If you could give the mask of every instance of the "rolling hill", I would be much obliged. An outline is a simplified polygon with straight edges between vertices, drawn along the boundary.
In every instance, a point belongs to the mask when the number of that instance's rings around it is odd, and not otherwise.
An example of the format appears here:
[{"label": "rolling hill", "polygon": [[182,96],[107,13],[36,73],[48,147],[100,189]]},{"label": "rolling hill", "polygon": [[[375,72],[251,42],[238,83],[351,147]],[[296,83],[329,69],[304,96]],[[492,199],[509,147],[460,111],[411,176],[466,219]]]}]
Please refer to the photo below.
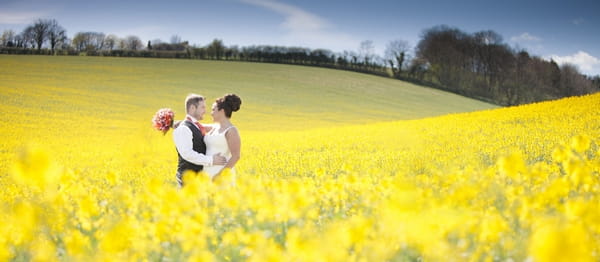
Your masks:
[{"label": "rolling hill", "polygon": [[102,107],[112,108],[101,117],[131,121],[146,119],[161,107],[172,107],[179,115],[183,114],[183,100],[188,93],[200,93],[211,101],[227,92],[236,93],[243,98],[242,110],[233,118],[244,130],[260,130],[264,128],[279,130],[292,130],[333,125],[356,124],[421,118],[453,113],[495,108],[495,106],[449,93],[400,81],[363,74],[337,70],[287,65],[235,62],[163,59],[147,59],[83,57],[21,56],[2,55],[0,59],[0,66],[3,72],[0,78],[0,97],[6,107],[23,113],[44,110],[67,114],[72,117],[100,117],[97,110]]}]

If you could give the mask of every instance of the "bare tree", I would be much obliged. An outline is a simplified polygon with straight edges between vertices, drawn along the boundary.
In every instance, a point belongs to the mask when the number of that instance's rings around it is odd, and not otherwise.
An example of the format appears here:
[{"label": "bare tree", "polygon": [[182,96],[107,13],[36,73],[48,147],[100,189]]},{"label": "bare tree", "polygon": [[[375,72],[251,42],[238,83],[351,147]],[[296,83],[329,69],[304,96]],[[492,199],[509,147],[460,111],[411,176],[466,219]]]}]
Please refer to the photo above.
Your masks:
[{"label": "bare tree", "polygon": [[0,45],[4,46],[11,47],[15,45],[15,39],[16,33],[12,30],[5,30],[0,38]]},{"label": "bare tree", "polygon": [[14,46],[18,48],[23,48],[24,46],[23,34],[24,32],[20,33],[22,34],[17,34],[14,38]]},{"label": "bare tree", "polygon": [[101,50],[105,43],[105,37],[104,33],[96,32],[79,32],[73,37],[72,44],[77,50],[81,51],[85,50],[86,51],[90,51]]},{"label": "bare tree", "polygon": [[401,40],[395,40],[390,42],[389,42],[386,48],[385,53],[385,58],[391,69],[393,73],[396,78],[400,77],[403,68],[405,63],[408,59],[408,53],[410,49],[410,46],[407,41]]},{"label": "bare tree", "polygon": [[560,66],[561,74],[561,86],[565,96],[581,95],[593,92],[594,90],[592,82],[579,72],[579,70],[576,65],[565,63]]},{"label": "bare tree", "polygon": [[590,81],[591,79],[593,85],[596,89],[600,89],[600,75],[596,75],[596,76],[590,78]]},{"label": "bare tree", "polygon": [[29,25],[31,26],[26,27],[20,35],[19,39],[19,43],[18,47],[28,48],[29,46],[34,47],[36,42],[34,35],[33,28],[33,26]]},{"label": "bare tree", "polygon": [[48,36],[49,29],[51,22],[50,20],[40,19],[39,19],[31,26],[32,28],[32,36],[35,41],[35,42],[39,51],[46,40],[47,40]]},{"label": "bare tree", "polygon": [[469,82],[471,75],[464,73],[470,69],[469,64],[472,64],[469,54],[473,49],[468,47],[471,42],[469,35],[456,28],[452,28],[444,25],[434,27],[423,32],[422,38],[417,46],[416,54],[418,58],[424,59],[431,66],[429,71],[436,79],[440,84],[453,91],[459,91],[465,87],[464,82]]},{"label": "bare tree", "polygon": [[105,42],[105,34],[100,32],[90,32],[89,35],[89,45],[91,45],[95,50],[99,50],[103,49]]},{"label": "bare tree", "polygon": [[369,66],[374,56],[374,46],[373,41],[369,40],[365,40],[360,43],[359,54],[366,66]]},{"label": "bare tree", "polygon": [[118,47],[120,50],[124,50],[128,49],[127,43],[126,39],[125,39],[119,38],[121,39],[118,39],[117,43]]},{"label": "bare tree", "polygon": [[349,51],[348,53],[349,57],[349,61],[351,61],[351,64],[355,66],[358,65],[359,61],[359,59],[360,55],[353,51]]},{"label": "bare tree", "polygon": [[112,51],[117,45],[119,41],[119,38],[116,36],[112,34],[110,34],[104,38],[104,43],[103,47],[108,50]]},{"label": "bare tree", "polygon": [[86,49],[87,43],[86,44],[87,39],[86,38],[85,33],[80,32],[76,34],[75,35],[71,42],[72,46],[78,51],[82,51]]},{"label": "bare tree", "polygon": [[49,20],[48,31],[48,39],[50,43],[51,49],[54,52],[56,46],[59,45],[63,44],[66,40],[67,36],[66,35],[66,30],[61,26],[60,26],[56,20],[52,19],[53,20]]},{"label": "bare tree", "polygon": [[349,60],[350,62],[352,57],[351,55],[351,51],[344,50],[341,55],[342,59],[349,62]]},{"label": "bare tree", "polygon": [[472,38],[473,42],[474,55],[473,63],[474,61],[473,70],[477,73],[482,74],[490,86],[493,80],[492,78],[498,71],[498,65],[495,61],[497,57],[497,51],[501,51],[498,46],[502,45],[502,36],[495,32],[490,30],[474,33]]},{"label": "bare tree", "polygon": [[126,48],[124,49],[135,50],[139,50],[143,48],[143,43],[139,37],[130,35],[132,36],[127,36],[125,39],[125,44]]}]

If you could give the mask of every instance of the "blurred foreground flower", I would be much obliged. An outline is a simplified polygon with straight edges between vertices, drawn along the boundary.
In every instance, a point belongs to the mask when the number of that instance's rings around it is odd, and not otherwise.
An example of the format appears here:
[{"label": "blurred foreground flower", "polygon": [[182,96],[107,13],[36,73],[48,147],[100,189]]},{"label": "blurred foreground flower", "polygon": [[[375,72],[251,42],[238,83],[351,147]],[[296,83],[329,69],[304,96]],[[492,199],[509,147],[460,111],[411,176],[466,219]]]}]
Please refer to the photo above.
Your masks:
[{"label": "blurred foreground flower", "polygon": [[50,159],[48,152],[40,148],[34,147],[30,147],[22,150],[18,155],[13,168],[13,179],[20,184],[39,189],[43,191],[44,190],[56,186],[61,177],[62,171],[58,165]]}]

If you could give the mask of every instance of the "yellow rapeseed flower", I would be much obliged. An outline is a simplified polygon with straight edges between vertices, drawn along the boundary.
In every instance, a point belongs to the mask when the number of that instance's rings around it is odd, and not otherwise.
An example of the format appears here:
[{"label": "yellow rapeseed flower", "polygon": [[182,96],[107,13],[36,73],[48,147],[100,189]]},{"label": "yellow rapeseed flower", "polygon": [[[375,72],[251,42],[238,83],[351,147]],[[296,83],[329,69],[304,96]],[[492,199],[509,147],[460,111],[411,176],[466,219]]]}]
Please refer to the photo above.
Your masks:
[{"label": "yellow rapeseed flower", "polygon": [[522,152],[516,151],[507,156],[499,158],[498,163],[500,170],[504,175],[514,179],[519,178],[519,175],[526,172],[526,168]]},{"label": "yellow rapeseed flower", "polygon": [[56,163],[51,160],[47,151],[39,147],[31,147],[22,150],[18,156],[13,168],[13,178],[21,184],[33,187],[37,189],[44,190],[48,189],[55,190],[56,183],[60,180],[61,170]]},{"label": "yellow rapeseed flower", "polygon": [[558,262],[566,261],[573,262],[578,262],[595,261],[593,251],[593,243],[589,237],[584,227],[577,221],[567,223],[555,219],[541,219],[535,227],[530,240],[529,249],[530,256],[537,262],[543,262],[547,261]]},{"label": "yellow rapeseed flower", "polygon": [[74,229],[65,232],[65,237],[63,239],[67,254],[70,257],[77,260],[81,259],[88,255],[91,250],[91,246],[90,239],[86,236],[81,233],[80,230]]},{"label": "yellow rapeseed flower", "polygon": [[590,146],[591,140],[588,136],[584,135],[576,135],[571,141],[571,148],[577,152],[581,153],[586,151]]}]

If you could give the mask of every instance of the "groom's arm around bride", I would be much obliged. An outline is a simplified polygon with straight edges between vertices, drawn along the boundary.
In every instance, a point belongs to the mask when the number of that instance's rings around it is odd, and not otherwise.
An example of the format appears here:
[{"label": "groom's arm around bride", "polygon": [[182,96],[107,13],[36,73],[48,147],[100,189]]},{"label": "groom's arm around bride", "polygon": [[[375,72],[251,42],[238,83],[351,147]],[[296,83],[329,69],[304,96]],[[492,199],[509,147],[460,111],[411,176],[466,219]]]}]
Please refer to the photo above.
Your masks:
[{"label": "groom's arm around bride", "polygon": [[192,131],[188,128],[183,126],[174,130],[173,134],[177,151],[182,158],[188,162],[201,166],[225,165],[227,162],[225,157],[220,155],[220,153],[212,156],[205,155],[205,153],[201,153],[194,150],[193,141],[192,137],[193,137]]}]

